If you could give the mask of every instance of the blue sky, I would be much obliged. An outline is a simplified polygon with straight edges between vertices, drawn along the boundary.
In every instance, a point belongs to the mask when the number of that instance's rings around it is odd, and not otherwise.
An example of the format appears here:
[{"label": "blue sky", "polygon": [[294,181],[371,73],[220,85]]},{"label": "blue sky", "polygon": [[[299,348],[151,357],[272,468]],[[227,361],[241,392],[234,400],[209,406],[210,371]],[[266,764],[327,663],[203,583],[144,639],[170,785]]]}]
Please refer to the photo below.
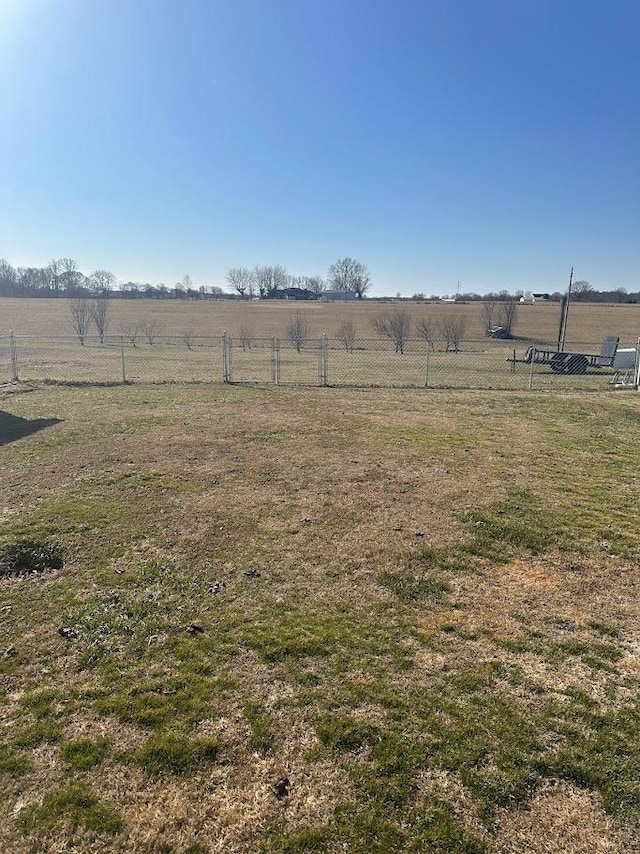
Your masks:
[{"label": "blue sky", "polygon": [[565,289],[570,265],[595,287],[640,289],[640,1],[553,0],[341,0],[0,0],[0,255],[16,265],[43,265],[52,257],[73,256],[85,272],[107,267],[121,278],[173,284],[188,272],[195,284],[222,284],[229,266],[280,263],[297,274],[323,273],[336,258],[349,254],[370,266],[375,294],[454,293],[458,279],[463,291]]}]

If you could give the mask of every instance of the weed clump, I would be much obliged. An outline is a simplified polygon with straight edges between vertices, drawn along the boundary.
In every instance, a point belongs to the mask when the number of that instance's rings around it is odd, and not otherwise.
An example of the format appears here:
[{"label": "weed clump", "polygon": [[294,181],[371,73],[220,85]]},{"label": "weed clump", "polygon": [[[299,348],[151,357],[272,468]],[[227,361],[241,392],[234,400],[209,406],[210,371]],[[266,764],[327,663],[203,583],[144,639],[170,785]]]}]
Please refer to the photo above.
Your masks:
[{"label": "weed clump", "polygon": [[61,569],[64,564],[64,552],[59,543],[32,539],[21,539],[0,549],[0,574],[29,573],[37,573]]}]

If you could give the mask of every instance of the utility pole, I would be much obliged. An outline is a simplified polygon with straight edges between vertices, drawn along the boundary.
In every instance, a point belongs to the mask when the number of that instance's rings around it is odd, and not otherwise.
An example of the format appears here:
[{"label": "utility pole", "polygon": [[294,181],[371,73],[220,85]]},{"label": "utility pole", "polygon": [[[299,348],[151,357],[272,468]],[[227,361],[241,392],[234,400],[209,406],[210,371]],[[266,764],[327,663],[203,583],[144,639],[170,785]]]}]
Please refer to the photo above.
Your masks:
[{"label": "utility pole", "polygon": [[568,313],[572,290],[573,274],[574,269],[572,265],[570,272],[569,284],[567,293],[563,298],[561,308],[560,324],[558,342],[558,350],[562,352],[564,351]]}]

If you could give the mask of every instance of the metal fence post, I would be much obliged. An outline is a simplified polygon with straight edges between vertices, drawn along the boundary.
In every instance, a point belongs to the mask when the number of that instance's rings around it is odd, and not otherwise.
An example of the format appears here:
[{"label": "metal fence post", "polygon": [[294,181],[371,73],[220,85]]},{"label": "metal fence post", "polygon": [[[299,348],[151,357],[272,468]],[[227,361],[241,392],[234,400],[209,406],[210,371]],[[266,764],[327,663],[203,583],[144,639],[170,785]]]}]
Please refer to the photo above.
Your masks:
[{"label": "metal fence post", "polygon": [[321,386],[328,386],[328,345],[326,333],[323,333],[322,337],[319,342],[319,382]]},{"label": "metal fence post", "polygon": [[225,383],[229,382],[229,374],[228,351],[228,342],[227,333],[225,330],[222,335],[222,350],[223,372],[223,382]]},{"label": "metal fence post", "polygon": [[16,339],[13,331],[10,331],[9,336],[9,343],[11,366],[11,382],[19,382],[18,365],[18,359]]},{"label": "metal fence post", "polygon": [[222,347],[222,366],[223,382],[226,383],[228,374],[227,369],[227,359],[226,336],[226,331],[224,331],[222,335],[221,341]]},{"label": "metal fence post", "polygon": [[276,384],[276,339],[272,337],[271,342],[271,379],[272,383]]},{"label": "metal fence post", "polygon": [[535,365],[536,349],[534,344],[531,348],[531,358],[529,376],[528,389],[531,390],[533,389],[534,363]]},{"label": "metal fence post", "polygon": [[635,390],[638,390],[640,386],[640,338],[639,338],[636,345],[636,355],[635,359],[634,372],[634,386]]},{"label": "metal fence post", "polygon": [[272,348],[271,365],[272,381],[275,385],[279,385],[280,381],[280,344],[279,339],[273,338],[271,341]]},{"label": "metal fence post", "polygon": [[325,332],[323,335],[324,362],[324,374],[325,386],[328,386],[329,382],[328,372],[329,366],[329,361],[328,350],[329,352],[328,343],[328,338]]},{"label": "metal fence post", "polygon": [[425,361],[425,378],[424,387],[428,389],[429,383],[429,343],[427,340],[426,344]]},{"label": "metal fence post", "polygon": [[122,379],[123,385],[127,383],[126,375],[125,358],[124,336],[121,336],[120,339],[121,353],[122,375]]}]

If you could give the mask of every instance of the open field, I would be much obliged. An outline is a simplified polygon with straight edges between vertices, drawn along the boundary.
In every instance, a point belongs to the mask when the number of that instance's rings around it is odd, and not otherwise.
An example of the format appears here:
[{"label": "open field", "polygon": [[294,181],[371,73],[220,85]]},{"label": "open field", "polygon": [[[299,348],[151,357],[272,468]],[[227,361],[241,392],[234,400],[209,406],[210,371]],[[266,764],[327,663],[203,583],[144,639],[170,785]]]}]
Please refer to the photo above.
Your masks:
[{"label": "open field", "polygon": [[[397,303],[372,301],[333,303],[262,301],[250,302],[220,301],[140,300],[113,300],[109,332],[117,335],[137,324],[155,322],[159,333],[180,336],[186,331],[201,336],[219,336],[225,331],[236,338],[243,327],[249,327],[257,338],[286,337],[286,326],[291,315],[300,310],[309,320],[312,338],[325,334],[334,338],[343,319],[352,319],[359,338],[370,338],[374,335],[373,318],[398,307]],[[617,334],[625,346],[633,346],[640,335],[640,305],[606,305],[573,303],[570,310],[566,341],[599,345],[606,334]],[[66,300],[0,298],[0,337],[11,330],[20,335],[72,335]],[[484,338],[483,306],[479,303],[458,304],[442,303],[427,304],[405,301],[398,305],[410,313],[414,327],[419,318],[429,317],[437,324],[444,315],[463,315],[466,319],[465,339],[478,341]],[[557,340],[560,304],[520,305],[515,334],[523,341],[553,342]]]},{"label": "open field", "polygon": [[[253,852],[259,854],[427,852],[584,854],[640,852],[640,652],[637,404],[636,395],[538,396],[530,394],[139,385],[104,388],[41,388],[0,397],[0,621],[0,850],[15,852]],[[56,564],[64,556],[64,566],[44,573],[18,573],[28,561]]]},{"label": "open field", "polygon": [[[366,386],[507,389],[605,390],[613,374],[608,370],[591,369],[581,376],[558,375],[547,365],[530,366],[508,362],[515,354],[520,360],[532,340],[553,342],[559,307],[551,305],[521,306],[517,341],[491,340],[482,334],[482,307],[476,304],[440,305],[402,304],[412,317],[413,337],[406,342],[404,355],[396,354],[390,339],[373,335],[373,318],[398,306],[381,303],[322,304],[269,302],[113,301],[111,319],[104,344],[92,333],[83,347],[71,332],[65,300],[0,300],[4,323],[16,331],[18,376],[22,381],[115,382],[220,381],[223,377],[222,334],[226,331],[233,348],[230,379],[237,382],[278,382],[362,387]],[[585,337],[568,341],[567,350],[598,354],[604,331],[615,329],[623,346],[635,345],[640,324],[639,306],[575,306],[570,313],[575,326]],[[418,320],[428,318],[436,331],[441,318],[453,313],[465,318],[467,328],[458,353],[448,352],[439,336],[430,344],[416,336]],[[287,338],[286,326],[294,313],[301,312],[309,322],[309,335],[298,353]],[[12,379],[13,373],[8,335],[0,335],[0,382]],[[349,319],[357,331],[352,349],[347,350],[337,334],[341,321]],[[321,330],[327,330],[324,381],[320,374]],[[279,339],[278,369],[273,348],[275,339]],[[143,329],[152,323],[152,337],[144,334]],[[242,336],[250,342],[243,347]]]}]

